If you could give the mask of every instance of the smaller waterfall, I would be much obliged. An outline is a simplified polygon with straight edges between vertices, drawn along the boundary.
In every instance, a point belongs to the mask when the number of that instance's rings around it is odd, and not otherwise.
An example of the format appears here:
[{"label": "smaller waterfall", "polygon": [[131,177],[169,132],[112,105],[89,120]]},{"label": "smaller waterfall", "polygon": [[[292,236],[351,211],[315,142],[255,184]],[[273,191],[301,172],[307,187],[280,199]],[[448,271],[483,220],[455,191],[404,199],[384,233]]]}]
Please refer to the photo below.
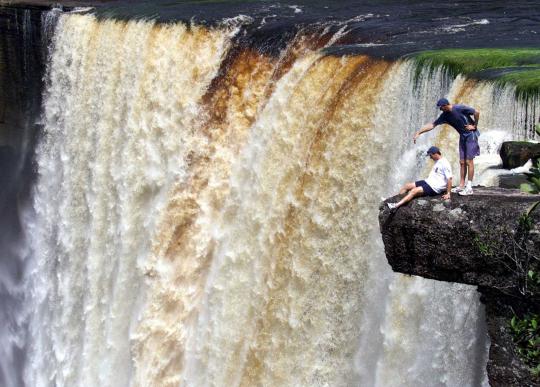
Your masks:
[{"label": "smaller waterfall", "polygon": [[28,242],[25,226],[28,221],[28,198],[35,175],[33,166],[35,143],[39,129],[39,114],[41,107],[42,77],[44,71],[39,11],[32,9],[2,7],[0,25],[3,32],[0,38],[0,83],[2,87],[0,95],[0,184],[2,188],[0,195],[0,385],[8,387],[17,387],[23,385],[23,371],[26,361],[27,331],[27,318],[24,307],[28,294],[24,279],[26,272],[26,259],[29,255]]},{"label": "smaller waterfall", "polygon": [[[486,333],[483,321],[483,311],[476,289],[470,286],[445,283],[393,273],[386,262],[378,228],[373,230],[371,243],[377,243],[379,247],[372,256],[366,288],[368,303],[363,312],[361,331],[370,333],[361,336],[355,361],[360,385],[373,386],[472,386],[487,385],[485,366],[487,355]],[[386,197],[395,194],[403,182],[419,180],[430,166],[425,156],[426,148],[435,143],[442,147],[445,156],[457,151],[457,142],[438,143],[439,129],[421,136],[415,145],[412,140],[414,132],[423,124],[434,120],[439,113],[433,102],[451,90],[454,81],[443,69],[416,71],[413,62],[405,61],[396,63],[385,81],[380,95],[376,103],[378,123],[376,134],[387,144],[387,168],[381,172],[382,189],[380,195]]]},{"label": "smaller waterfall", "polygon": [[59,18],[62,13],[62,7],[55,7],[50,10],[42,13],[41,16],[41,34],[43,42],[42,45],[43,50],[42,54],[43,58],[47,58],[51,50],[51,45],[55,30],[56,25]]}]

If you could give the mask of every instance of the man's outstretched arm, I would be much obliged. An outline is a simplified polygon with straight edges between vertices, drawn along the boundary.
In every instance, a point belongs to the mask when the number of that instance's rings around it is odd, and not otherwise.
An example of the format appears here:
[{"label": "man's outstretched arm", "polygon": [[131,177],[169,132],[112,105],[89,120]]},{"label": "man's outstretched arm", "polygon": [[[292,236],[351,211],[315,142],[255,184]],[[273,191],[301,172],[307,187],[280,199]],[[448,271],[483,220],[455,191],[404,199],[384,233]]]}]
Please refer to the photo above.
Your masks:
[{"label": "man's outstretched arm", "polygon": [[427,123],[429,124],[426,124],[418,131],[414,134],[413,139],[414,143],[416,143],[417,138],[422,134],[431,130],[436,126],[432,123]]}]

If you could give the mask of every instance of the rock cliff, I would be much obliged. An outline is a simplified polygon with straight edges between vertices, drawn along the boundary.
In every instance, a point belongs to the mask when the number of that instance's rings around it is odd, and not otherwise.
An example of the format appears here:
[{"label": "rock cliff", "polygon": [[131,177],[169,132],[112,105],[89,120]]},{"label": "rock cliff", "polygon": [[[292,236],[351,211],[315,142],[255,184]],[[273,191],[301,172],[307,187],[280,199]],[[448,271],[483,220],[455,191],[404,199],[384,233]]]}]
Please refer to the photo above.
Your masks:
[{"label": "rock cliff", "polygon": [[540,380],[534,378],[520,359],[511,338],[509,323],[514,313],[540,312],[540,290],[528,280],[527,273],[530,269],[538,270],[540,251],[540,208],[532,212],[529,218],[522,217],[535,202],[540,200],[540,195],[529,195],[516,190],[476,187],[474,196],[462,196],[453,194],[450,200],[444,201],[440,196],[417,199],[397,210],[389,210],[385,202],[398,202],[398,197],[390,198],[381,204],[379,217],[380,227],[387,258],[394,271],[432,279],[476,285],[482,294],[482,301],[486,306],[486,315],[491,344],[488,371],[491,386],[540,386]]}]

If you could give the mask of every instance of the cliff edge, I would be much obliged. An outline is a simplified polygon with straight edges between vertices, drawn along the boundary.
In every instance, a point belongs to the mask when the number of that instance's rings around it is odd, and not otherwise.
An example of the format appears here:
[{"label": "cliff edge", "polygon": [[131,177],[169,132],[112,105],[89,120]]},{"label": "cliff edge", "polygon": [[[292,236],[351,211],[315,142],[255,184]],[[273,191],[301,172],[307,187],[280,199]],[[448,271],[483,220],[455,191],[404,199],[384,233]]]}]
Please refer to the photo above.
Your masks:
[{"label": "cliff edge", "polygon": [[540,195],[529,195],[516,190],[476,187],[473,196],[460,196],[453,193],[450,200],[444,201],[440,196],[419,198],[396,210],[389,210],[386,203],[398,201],[398,197],[390,198],[380,205],[379,222],[387,259],[393,270],[397,272],[438,280],[476,285],[482,295],[481,300],[486,306],[486,320],[491,341],[490,354],[487,369],[491,386],[540,386],[540,380],[529,372],[529,368],[524,364],[512,339],[510,323],[512,316],[530,313],[540,313],[540,289],[528,275],[530,271],[539,272],[540,242],[540,206],[527,217],[523,215],[540,199]]}]

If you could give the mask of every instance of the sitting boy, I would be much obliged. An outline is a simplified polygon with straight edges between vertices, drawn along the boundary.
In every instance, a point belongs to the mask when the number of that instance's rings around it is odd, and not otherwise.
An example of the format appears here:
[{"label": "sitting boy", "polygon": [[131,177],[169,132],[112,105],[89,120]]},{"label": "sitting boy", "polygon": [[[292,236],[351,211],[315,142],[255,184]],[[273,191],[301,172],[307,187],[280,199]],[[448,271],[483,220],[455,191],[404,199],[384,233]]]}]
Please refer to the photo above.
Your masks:
[{"label": "sitting boy", "polygon": [[452,172],[450,164],[446,158],[442,157],[439,148],[433,146],[428,149],[427,154],[435,163],[427,179],[407,183],[400,189],[399,193],[400,195],[404,194],[408,191],[407,195],[401,199],[398,203],[386,203],[390,209],[396,209],[412,200],[413,198],[423,196],[435,196],[440,194],[446,190],[446,193],[442,197],[444,200],[449,199],[452,186]]}]

